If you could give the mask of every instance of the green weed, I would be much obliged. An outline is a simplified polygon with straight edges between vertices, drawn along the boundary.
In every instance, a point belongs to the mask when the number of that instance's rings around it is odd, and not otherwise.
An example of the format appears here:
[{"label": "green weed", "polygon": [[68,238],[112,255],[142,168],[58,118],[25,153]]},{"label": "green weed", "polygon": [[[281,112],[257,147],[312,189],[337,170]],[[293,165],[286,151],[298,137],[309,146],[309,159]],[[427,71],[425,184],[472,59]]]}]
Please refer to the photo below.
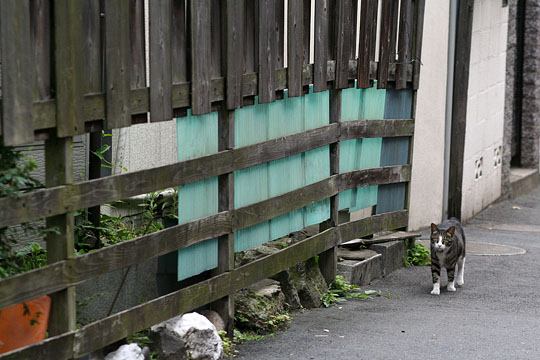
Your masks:
[{"label": "green weed", "polygon": [[404,260],[404,267],[417,266],[425,266],[431,264],[431,258],[430,251],[424,245],[417,243],[415,245],[407,250],[406,256]]}]

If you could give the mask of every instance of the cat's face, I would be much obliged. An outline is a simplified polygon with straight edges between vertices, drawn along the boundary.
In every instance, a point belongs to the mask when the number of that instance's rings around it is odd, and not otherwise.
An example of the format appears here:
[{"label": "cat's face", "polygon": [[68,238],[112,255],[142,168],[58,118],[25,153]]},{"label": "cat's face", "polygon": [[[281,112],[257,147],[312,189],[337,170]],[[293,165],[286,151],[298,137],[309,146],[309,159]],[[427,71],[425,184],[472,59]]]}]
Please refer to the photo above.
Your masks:
[{"label": "cat's face", "polygon": [[455,227],[453,226],[446,230],[440,230],[436,225],[432,223],[431,226],[431,245],[434,250],[438,252],[443,252],[452,246],[454,239],[453,239],[455,231]]}]

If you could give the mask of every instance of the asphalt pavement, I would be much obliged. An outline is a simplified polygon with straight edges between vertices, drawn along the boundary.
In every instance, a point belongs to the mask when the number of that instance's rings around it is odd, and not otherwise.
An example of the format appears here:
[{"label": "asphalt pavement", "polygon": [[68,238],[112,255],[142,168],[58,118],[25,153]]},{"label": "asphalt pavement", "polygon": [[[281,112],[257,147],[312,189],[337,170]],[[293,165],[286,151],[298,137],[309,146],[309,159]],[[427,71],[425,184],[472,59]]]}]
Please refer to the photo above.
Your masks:
[{"label": "asphalt pavement", "polygon": [[[377,280],[363,288],[379,290],[386,295],[367,300],[352,300],[327,309],[318,309],[295,313],[290,329],[260,341],[246,343],[239,346],[237,359],[261,360],[266,359],[501,359],[540,359],[540,187],[528,194],[492,205],[466,224],[465,229],[468,242],[489,243],[517,247],[525,250],[525,254],[508,256],[481,256],[468,254],[465,267],[465,285],[454,293],[447,292],[442,286],[441,296],[429,295],[432,287],[429,267],[414,267],[401,269],[382,279]],[[447,279],[443,276],[443,286]]]}]

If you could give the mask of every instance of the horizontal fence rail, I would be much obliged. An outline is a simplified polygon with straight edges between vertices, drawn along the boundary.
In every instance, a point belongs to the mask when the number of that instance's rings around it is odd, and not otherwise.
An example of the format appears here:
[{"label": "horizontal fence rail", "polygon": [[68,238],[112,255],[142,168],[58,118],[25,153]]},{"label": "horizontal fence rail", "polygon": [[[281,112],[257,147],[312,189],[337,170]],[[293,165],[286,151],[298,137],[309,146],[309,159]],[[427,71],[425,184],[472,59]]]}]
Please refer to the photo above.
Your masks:
[{"label": "horizontal fence rail", "polygon": [[408,222],[408,212],[404,210],[374,216],[367,218],[342,224],[294,244],[276,253],[257,260],[248,264],[153,300],[146,303],[87,325],[77,331],[50,338],[39,344],[5,355],[7,360],[35,358],[44,359],[67,359],[81,356],[126,337],[130,334],[144,329],[182,313],[190,311],[205,303],[209,303],[286,269],[321,253],[341,243],[355,238],[367,236],[383,230],[392,230],[406,227]]},{"label": "horizontal fence rail", "polygon": [[406,120],[362,120],[330,125],[300,133],[236,149],[223,151],[216,154],[155,168],[106,177],[74,184],[33,191],[15,198],[0,198],[0,226],[7,226],[38,219],[45,216],[51,216],[127,198],[133,196],[184,184],[290,156],[342,140],[363,137],[404,137],[413,135],[414,122],[411,118]]},{"label": "horizontal fence rail", "polygon": [[360,170],[335,175],[326,179],[291,192],[244,207],[219,213],[208,217],[172,227],[70,259],[61,261],[45,267],[2,280],[0,280],[0,308],[15,303],[44,294],[52,293],[105,273],[136,264],[157,256],[256,224],[337,194],[337,193],[359,186],[378,185],[405,182],[410,181],[411,170],[409,165]]}]

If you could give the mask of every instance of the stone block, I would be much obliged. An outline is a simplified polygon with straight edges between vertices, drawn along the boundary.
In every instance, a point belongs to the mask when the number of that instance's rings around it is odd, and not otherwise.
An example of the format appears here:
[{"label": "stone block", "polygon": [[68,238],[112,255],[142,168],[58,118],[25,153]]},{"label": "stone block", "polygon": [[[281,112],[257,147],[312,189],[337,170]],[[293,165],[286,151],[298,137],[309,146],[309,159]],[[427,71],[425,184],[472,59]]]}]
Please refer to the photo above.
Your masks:
[{"label": "stone block", "polygon": [[406,252],[405,245],[405,241],[393,241],[391,242],[371,245],[370,249],[375,251],[381,255],[382,268],[383,276],[387,275],[394,271],[403,267],[403,260]]},{"label": "stone block", "polygon": [[372,280],[383,277],[383,263],[381,254],[377,254],[372,257],[361,261],[355,260],[344,260],[337,263],[337,270],[338,274],[343,276],[349,283],[361,286],[369,284]]}]

